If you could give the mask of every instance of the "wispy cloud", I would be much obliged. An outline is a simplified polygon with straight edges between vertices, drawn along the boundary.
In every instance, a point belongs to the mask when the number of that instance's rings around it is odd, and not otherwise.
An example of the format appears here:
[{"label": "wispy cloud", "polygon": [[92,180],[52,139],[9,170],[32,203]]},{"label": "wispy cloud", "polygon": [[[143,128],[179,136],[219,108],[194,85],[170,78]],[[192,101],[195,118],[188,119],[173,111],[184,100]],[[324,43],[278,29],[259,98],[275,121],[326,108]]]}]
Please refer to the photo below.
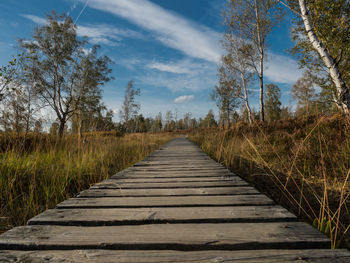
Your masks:
[{"label": "wispy cloud", "polygon": [[179,65],[175,64],[168,64],[156,62],[153,62],[147,65],[147,67],[151,69],[155,69],[161,71],[180,74],[190,73],[190,70]]},{"label": "wispy cloud", "polygon": [[82,26],[81,25],[77,26],[77,32],[78,36],[85,36],[90,38],[90,42],[95,44],[100,43],[110,45],[115,45],[124,38],[136,38],[140,39],[143,38],[142,34],[132,30],[128,30],[120,29],[110,25],[106,24],[91,24]]},{"label": "wispy cloud", "polygon": [[268,80],[273,82],[289,84],[293,84],[302,76],[303,70],[298,67],[297,61],[290,57],[283,55],[279,55],[271,53],[268,57],[267,66],[265,71],[265,75],[268,79]]},{"label": "wispy cloud", "polygon": [[[77,25],[77,35],[81,37],[88,37],[91,43],[96,44],[104,44],[112,46],[118,45],[118,42],[125,38],[131,38],[142,39],[143,35],[140,33],[132,30],[122,29],[106,24],[87,24],[85,25]],[[33,15],[27,14],[22,14],[21,16],[26,18],[39,25],[44,25],[48,21],[44,18]]]},{"label": "wispy cloud", "polygon": [[215,63],[205,61],[196,59],[184,59],[177,61],[161,62],[153,61],[145,64],[145,68],[149,70],[144,74],[140,75],[138,78],[140,82],[150,86],[161,87],[165,87],[173,92],[198,91],[212,89],[217,81],[217,67]]},{"label": "wispy cloud", "polygon": [[165,45],[174,49],[178,50],[191,57],[198,58],[212,62],[218,62],[220,58],[221,50],[218,40],[220,39],[220,34],[204,26],[195,23],[179,15],[169,11],[147,0],[90,0],[87,6],[110,13],[123,18],[141,27],[154,33],[156,39]]},{"label": "wispy cloud", "polygon": [[194,95],[183,95],[185,96],[180,96],[175,99],[174,102],[177,103],[182,103],[192,101],[194,99]]},{"label": "wispy cloud", "polygon": [[44,25],[46,23],[46,19],[44,18],[39,17],[34,15],[26,14],[21,14],[21,16],[30,20],[35,23],[40,25]]}]

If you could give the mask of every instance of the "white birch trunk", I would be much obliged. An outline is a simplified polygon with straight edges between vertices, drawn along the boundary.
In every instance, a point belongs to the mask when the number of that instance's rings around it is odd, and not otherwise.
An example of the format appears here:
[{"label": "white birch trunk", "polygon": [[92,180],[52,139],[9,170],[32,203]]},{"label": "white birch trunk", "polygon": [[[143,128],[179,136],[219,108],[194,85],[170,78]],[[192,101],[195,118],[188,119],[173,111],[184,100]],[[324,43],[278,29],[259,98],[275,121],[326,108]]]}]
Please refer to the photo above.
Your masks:
[{"label": "white birch trunk", "polygon": [[309,15],[307,6],[305,0],[299,0],[299,4],[301,12],[301,14],[308,37],[314,49],[318,52],[326,66],[328,70],[330,76],[333,82],[336,87],[337,97],[335,98],[337,106],[345,113],[350,115],[350,94],[337,66],[332,56],[330,55],[328,50],[324,47],[323,43],[319,40],[312,27]]},{"label": "white birch trunk", "polygon": [[264,48],[261,37],[261,31],[260,18],[259,13],[257,0],[255,0],[255,9],[256,21],[257,39],[259,51],[260,53],[259,70],[258,74],[260,87],[260,120],[264,122],[264,104],[263,97],[264,99],[263,82],[263,72],[264,52]]},{"label": "white birch trunk", "polygon": [[249,105],[248,98],[248,94],[246,84],[246,80],[244,75],[241,71],[241,77],[243,86],[244,94],[244,98],[245,106],[247,110],[248,115],[248,119],[250,123],[253,123],[252,115],[250,106]]}]

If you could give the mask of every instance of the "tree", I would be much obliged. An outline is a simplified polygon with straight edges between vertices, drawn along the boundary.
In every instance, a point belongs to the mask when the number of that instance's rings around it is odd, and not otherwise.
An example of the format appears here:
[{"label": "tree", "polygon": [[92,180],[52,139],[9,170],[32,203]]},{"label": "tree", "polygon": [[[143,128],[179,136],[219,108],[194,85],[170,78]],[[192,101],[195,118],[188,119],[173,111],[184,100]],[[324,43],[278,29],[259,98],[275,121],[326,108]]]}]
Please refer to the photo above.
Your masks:
[{"label": "tree", "polygon": [[171,124],[171,123],[173,119],[173,115],[171,111],[167,111],[165,117],[165,123],[164,130],[166,131],[170,131],[172,129]]},{"label": "tree", "polygon": [[8,130],[14,131],[18,134],[24,132],[27,134],[34,125],[35,119],[35,115],[42,107],[38,104],[36,91],[33,87],[34,85],[32,76],[27,69],[29,67],[25,63],[25,58],[19,55],[18,59],[14,59],[17,68],[12,73],[12,78],[9,82],[9,86],[6,90],[7,96],[3,96],[3,104],[2,125]]},{"label": "tree", "polygon": [[[80,104],[81,94],[85,96],[90,92],[92,87],[103,85],[108,79],[104,74],[110,73],[110,69],[106,68],[109,61],[106,57],[99,59],[96,58],[96,47],[93,48],[92,56],[86,55],[84,48],[86,40],[77,40],[76,27],[71,18],[65,15],[58,15],[54,12],[47,16],[47,22],[42,26],[35,29],[32,41],[20,41],[20,45],[26,54],[37,93],[41,100],[55,111],[59,124],[58,135],[62,137],[68,120],[73,116]],[[83,67],[90,63],[97,63],[93,66]],[[91,84],[91,78],[96,81],[95,85]],[[83,85],[84,93],[80,92]],[[106,63],[100,66],[101,61]],[[95,73],[100,70],[96,75]]]},{"label": "tree", "polygon": [[267,37],[271,30],[279,21],[282,17],[283,14],[278,7],[276,0],[230,0],[228,6],[228,11],[224,12],[226,19],[226,23],[229,24],[229,33],[230,33],[252,44],[255,52],[252,53],[251,62],[251,66],[254,70],[259,80],[260,92],[260,119],[264,122],[264,62],[266,57]]},{"label": "tree", "polygon": [[217,125],[213,111],[214,110],[209,110],[209,111],[206,116],[204,120],[204,123],[206,127],[216,127]]},{"label": "tree", "polygon": [[299,55],[300,64],[313,72],[316,77],[316,83],[324,90],[331,95],[334,103],[344,113],[350,114],[350,90],[349,92],[350,74],[349,70],[350,64],[350,30],[349,26],[350,20],[350,2],[347,0],[316,0],[312,1],[300,0],[289,0],[289,8],[296,13],[295,24],[293,32],[293,38],[296,43],[293,52]]},{"label": "tree", "polygon": [[[219,86],[215,86],[213,91],[211,94],[211,99],[216,102],[217,107],[220,111],[220,122],[222,126],[230,126],[230,120],[231,114],[234,110],[234,109],[238,107],[239,103],[237,96],[237,92],[240,92],[237,88],[236,80],[232,79],[224,78],[220,77],[219,82]],[[225,70],[221,69],[221,72]]]},{"label": "tree", "polygon": [[5,98],[6,94],[8,94],[13,87],[14,82],[16,82],[16,75],[18,67],[18,62],[22,55],[23,54],[19,54],[16,59],[16,57],[15,57],[10,61],[9,61],[8,65],[0,67],[0,102]]},{"label": "tree", "polygon": [[266,90],[265,97],[266,119],[269,121],[278,120],[281,118],[281,102],[280,100],[281,94],[280,90],[278,86],[274,84],[269,84],[265,86]]},{"label": "tree", "polygon": [[192,113],[188,112],[184,115],[183,121],[184,123],[184,129],[188,130],[188,129],[192,128],[192,124],[191,119]]},{"label": "tree", "polygon": [[[95,45],[86,56],[82,57],[79,62],[78,73],[77,73],[80,77],[77,78],[77,82],[73,91],[74,103],[74,114],[73,118],[74,122],[72,125],[80,136],[83,131],[94,130],[92,128],[98,119],[103,119],[102,114],[106,109],[102,102],[102,86],[107,82],[114,78],[110,77],[111,69],[107,66],[112,62],[107,56],[101,57],[97,57],[97,51],[99,47]],[[112,114],[112,118],[114,113],[107,112],[107,114]]]},{"label": "tree", "polygon": [[[227,79],[232,78],[236,80],[237,85],[232,87],[236,89],[235,96],[243,101],[247,111],[248,115],[248,119],[251,124],[253,121],[251,114],[251,110],[248,99],[248,85],[252,78],[253,74],[250,72],[251,68],[250,64],[252,56],[254,58],[254,50],[251,45],[241,38],[230,33],[224,34],[223,46],[228,53],[222,57],[222,65],[220,77],[226,78]],[[233,82],[228,80],[227,82]]]},{"label": "tree", "polygon": [[162,114],[160,111],[157,116],[156,116],[152,125],[152,130],[153,132],[157,132],[162,130]]},{"label": "tree", "polygon": [[296,111],[297,115],[300,114],[310,114],[313,108],[314,108],[314,104],[317,98],[317,97],[312,79],[310,73],[306,71],[303,75],[293,86],[292,91],[291,89],[292,95],[292,97],[297,100],[297,109]]},{"label": "tree", "polygon": [[124,100],[122,108],[120,112],[120,116],[126,127],[126,132],[130,132],[128,125],[132,117],[136,116],[140,108],[139,104],[135,102],[135,96],[139,96],[140,94],[140,90],[138,89],[134,89],[133,82],[134,81],[130,80],[127,85],[125,91]]}]

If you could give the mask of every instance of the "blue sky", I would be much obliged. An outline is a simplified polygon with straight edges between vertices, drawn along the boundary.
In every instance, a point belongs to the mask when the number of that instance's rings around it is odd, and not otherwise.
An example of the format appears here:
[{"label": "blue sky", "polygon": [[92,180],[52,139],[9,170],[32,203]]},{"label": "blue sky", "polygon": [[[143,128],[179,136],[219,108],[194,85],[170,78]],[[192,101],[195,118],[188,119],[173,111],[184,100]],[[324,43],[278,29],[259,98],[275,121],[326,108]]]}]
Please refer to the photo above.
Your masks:
[{"label": "blue sky", "polygon": [[[133,80],[136,88],[141,88],[141,95],[137,100],[141,105],[141,113],[147,116],[154,116],[159,112],[165,114],[167,110],[177,111],[180,118],[187,112],[191,112],[194,117],[204,117],[210,108],[217,112],[215,104],[210,100],[209,95],[217,81],[217,64],[222,53],[219,41],[224,28],[220,14],[226,0],[62,0],[0,0],[0,65],[6,65],[12,54],[16,54],[17,38],[29,39],[36,25],[42,24],[47,14],[54,10],[58,13],[67,12],[78,25],[78,36],[87,36],[90,43],[101,45],[100,54],[108,55],[114,62],[112,68],[115,79],[104,86],[104,103],[115,112],[116,121],[122,103],[125,86],[129,80]],[[291,48],[290,30],[291,22],[287,17],[278,28],[274,29],[269,38],[269,56],[265,73],[265,83],[275,83],[281,88],[283,105],[290,105],[290,88],[301,75],[296,60],[287,54],[286,49]],[[252,106],[258,108],[258,93],[253,91]]]}]

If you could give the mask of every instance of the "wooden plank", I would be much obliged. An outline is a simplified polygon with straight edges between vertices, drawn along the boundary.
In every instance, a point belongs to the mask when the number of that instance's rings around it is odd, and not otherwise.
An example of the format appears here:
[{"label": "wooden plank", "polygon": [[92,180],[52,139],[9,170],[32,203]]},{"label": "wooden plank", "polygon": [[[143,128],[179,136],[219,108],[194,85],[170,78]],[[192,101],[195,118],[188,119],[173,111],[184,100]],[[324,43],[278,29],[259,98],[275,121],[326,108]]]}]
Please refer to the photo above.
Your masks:
[{"label": "wooden plank", "polygon": [[229,181],[223,181],[201,182],[183,182],[155,183],[157,182],[144,184],[136,183],[120,183],[117,179],[114,183],[109,181],[106,183],[102,181],[102,182],[98,184],[100,187],[107,188],[131,189],[146,189],[167,188],[191,188],[212,187],[232,187],[233,183]]},{"label": "wooden plank", "polygon": [[146,167],[138,166],[140,167],[133,167],[139,171],[186,171],[190,172],[195,171],[206,171],[210,172],[215,171],[219,172],[222,171],[226,171],[227,169],[223,167],[212,168],[210,167],[207,168],[198,166],[188,167],[168,167],[170,168],[164,167],[155,167],[153,168],[152,166]]},{"label": "wooden plank", "polygon": [[184,164],[180,163],[176,164],[171,164],[167,163],[161,164],[149,164],[139,163],[132,166],[134,167],[141,170],[148,169],[156,169],[165,170],[163,169],[170,170],[178,170],[176,169],[183,170],[199,170],[197,169],[204,170],[213,170],[217,169],[219,170],[226,169],[226,168],[220,165],[199,164]]},{"label": "wooden plank", "polygon": [[297,262],[302,263],[346,263],[350,262],[350,253],[346,250],[331,250],[327,249],[299,250],[247,250],[229,251],[225,250],[215,251],[184,251],[162,250],[92,250],[69,250],[27,251],[0,251],[0,262],[36,262],[59,263],[63,262],[80,263],[92,263],[96,262],[103,263],[111,262],[126,263],[199,263],[207,262],[246,263],[293,263]]},{"label": "wooden plank", "polygon": [[324,235],[316,231],[312,226],[299,222],[290,222],[286,223],[276,222],[270,223],[247,223],[185,224],[159,224],[109,226],[88,227],[72,226],[53,226],[41,225],[17,227],[0,236],[0,249],[101,249],[105,248],[112,249],[149,249],[194,250],[227,249],[231,250],[254,249],[283,249],[330,248],[330,240]]},{"label": "wooden plank", "polygon": [[120,172],[112,176],[111,175],[111,179],[127,178],[147,178],[145,177],[152,178],[170,178],[175,177],[179,178],[188,177],[230,177],[235,176],[234,174],[226,171],[221,172],[215,171],[194,171],[189,173],[173,171],[172,172],[166,171],[129,171],[129,170],[124,172]]},{"label": "wooden plank", "polygon": [[230,177],[226,176],[226,177],[221,176],[221,177],[215,176],[217,177],[211,177],[209,176],[204,178],[198,177],[181,177],[159,178],[153,178],[155,177],[147,178],[127,178],[113,179],[106,180],[100,183],[115,183],[115,182],[122,183],[151,183],[160,182],[164,183],[175,182],[212,182],[212,181],[216,182],[220,181],[222,182],[224,181],[234,183],[240,183],[240,185],[247,185],[247,183],[240,178],[234,176]]},{"label": "wooden plank", "polygon": [[126,189],[112,188],[103,187],[100,189],[97,187],[86,190],[79,193],[78,197],[114,197],[151,196],[202,196],[225,195],[240,195],[259,194],[259,191],[252,187],[246,186],[242,187],[238,186],[236,187],[227,187],[205,188],[181,188],[159,189]]},{"label": "wooden plank", "polygon": [[184,177],[152,178],[154,177],[148,178],[139,177],[137,178],[123,178],[125,177],[118,178],[114,178],[108,179],[94,185],[94,187],[98,187],[100,185],[105,185],[109,184],[113,185],[128,184],[142,184],[146,185],[151,184],[161,183],[165,184],[166,183],[170,184],[179,183],[179,184],[184,183],[188,183],[190,184],[195,182],[199,183],[226,183],[232,185],[237,185],[241,186],[249,184],[237,176],[225,177],[191,177]]},{"label": "wooden plank", "polygon": [[177,166],[181,165],[186,166],[191,166],[195,165],[197,166],[216,167],[223,167],[222,165],[213,161],[204,160],[198,161],[200,160],[182,160],[170,161],[167,159],[168,160],[154,161],[142,161],[138,163],[134,164],[134,168],[136,166],[151,166],[149,165],[156,166]]},{"label": "wooden plank", "polygon": [[184,207],[189,206],[193,207],[198,206],[248,206],[271,205],[275,203],[266,196],[261,194],[255,195],[244,195],[210,196],[195,196],[187,197],[179,196],[141,197],[115,197],[93,198],[70,198],[58,204],[56,208],[102,208],[133,207]]},{"label": "wooden plank", "polygon": [[235,207],[176,207],[168,208],[164,207],[160,208],[124,208],[102,209],[55,209],[47,210],[28,221],[29,225],[71,225],[89,226],[116,225],[131,225],[153,223],[202,223],[245,222],[278,222],[297,221],[296,217],[285,209],[279,206],[237,206]]}]

